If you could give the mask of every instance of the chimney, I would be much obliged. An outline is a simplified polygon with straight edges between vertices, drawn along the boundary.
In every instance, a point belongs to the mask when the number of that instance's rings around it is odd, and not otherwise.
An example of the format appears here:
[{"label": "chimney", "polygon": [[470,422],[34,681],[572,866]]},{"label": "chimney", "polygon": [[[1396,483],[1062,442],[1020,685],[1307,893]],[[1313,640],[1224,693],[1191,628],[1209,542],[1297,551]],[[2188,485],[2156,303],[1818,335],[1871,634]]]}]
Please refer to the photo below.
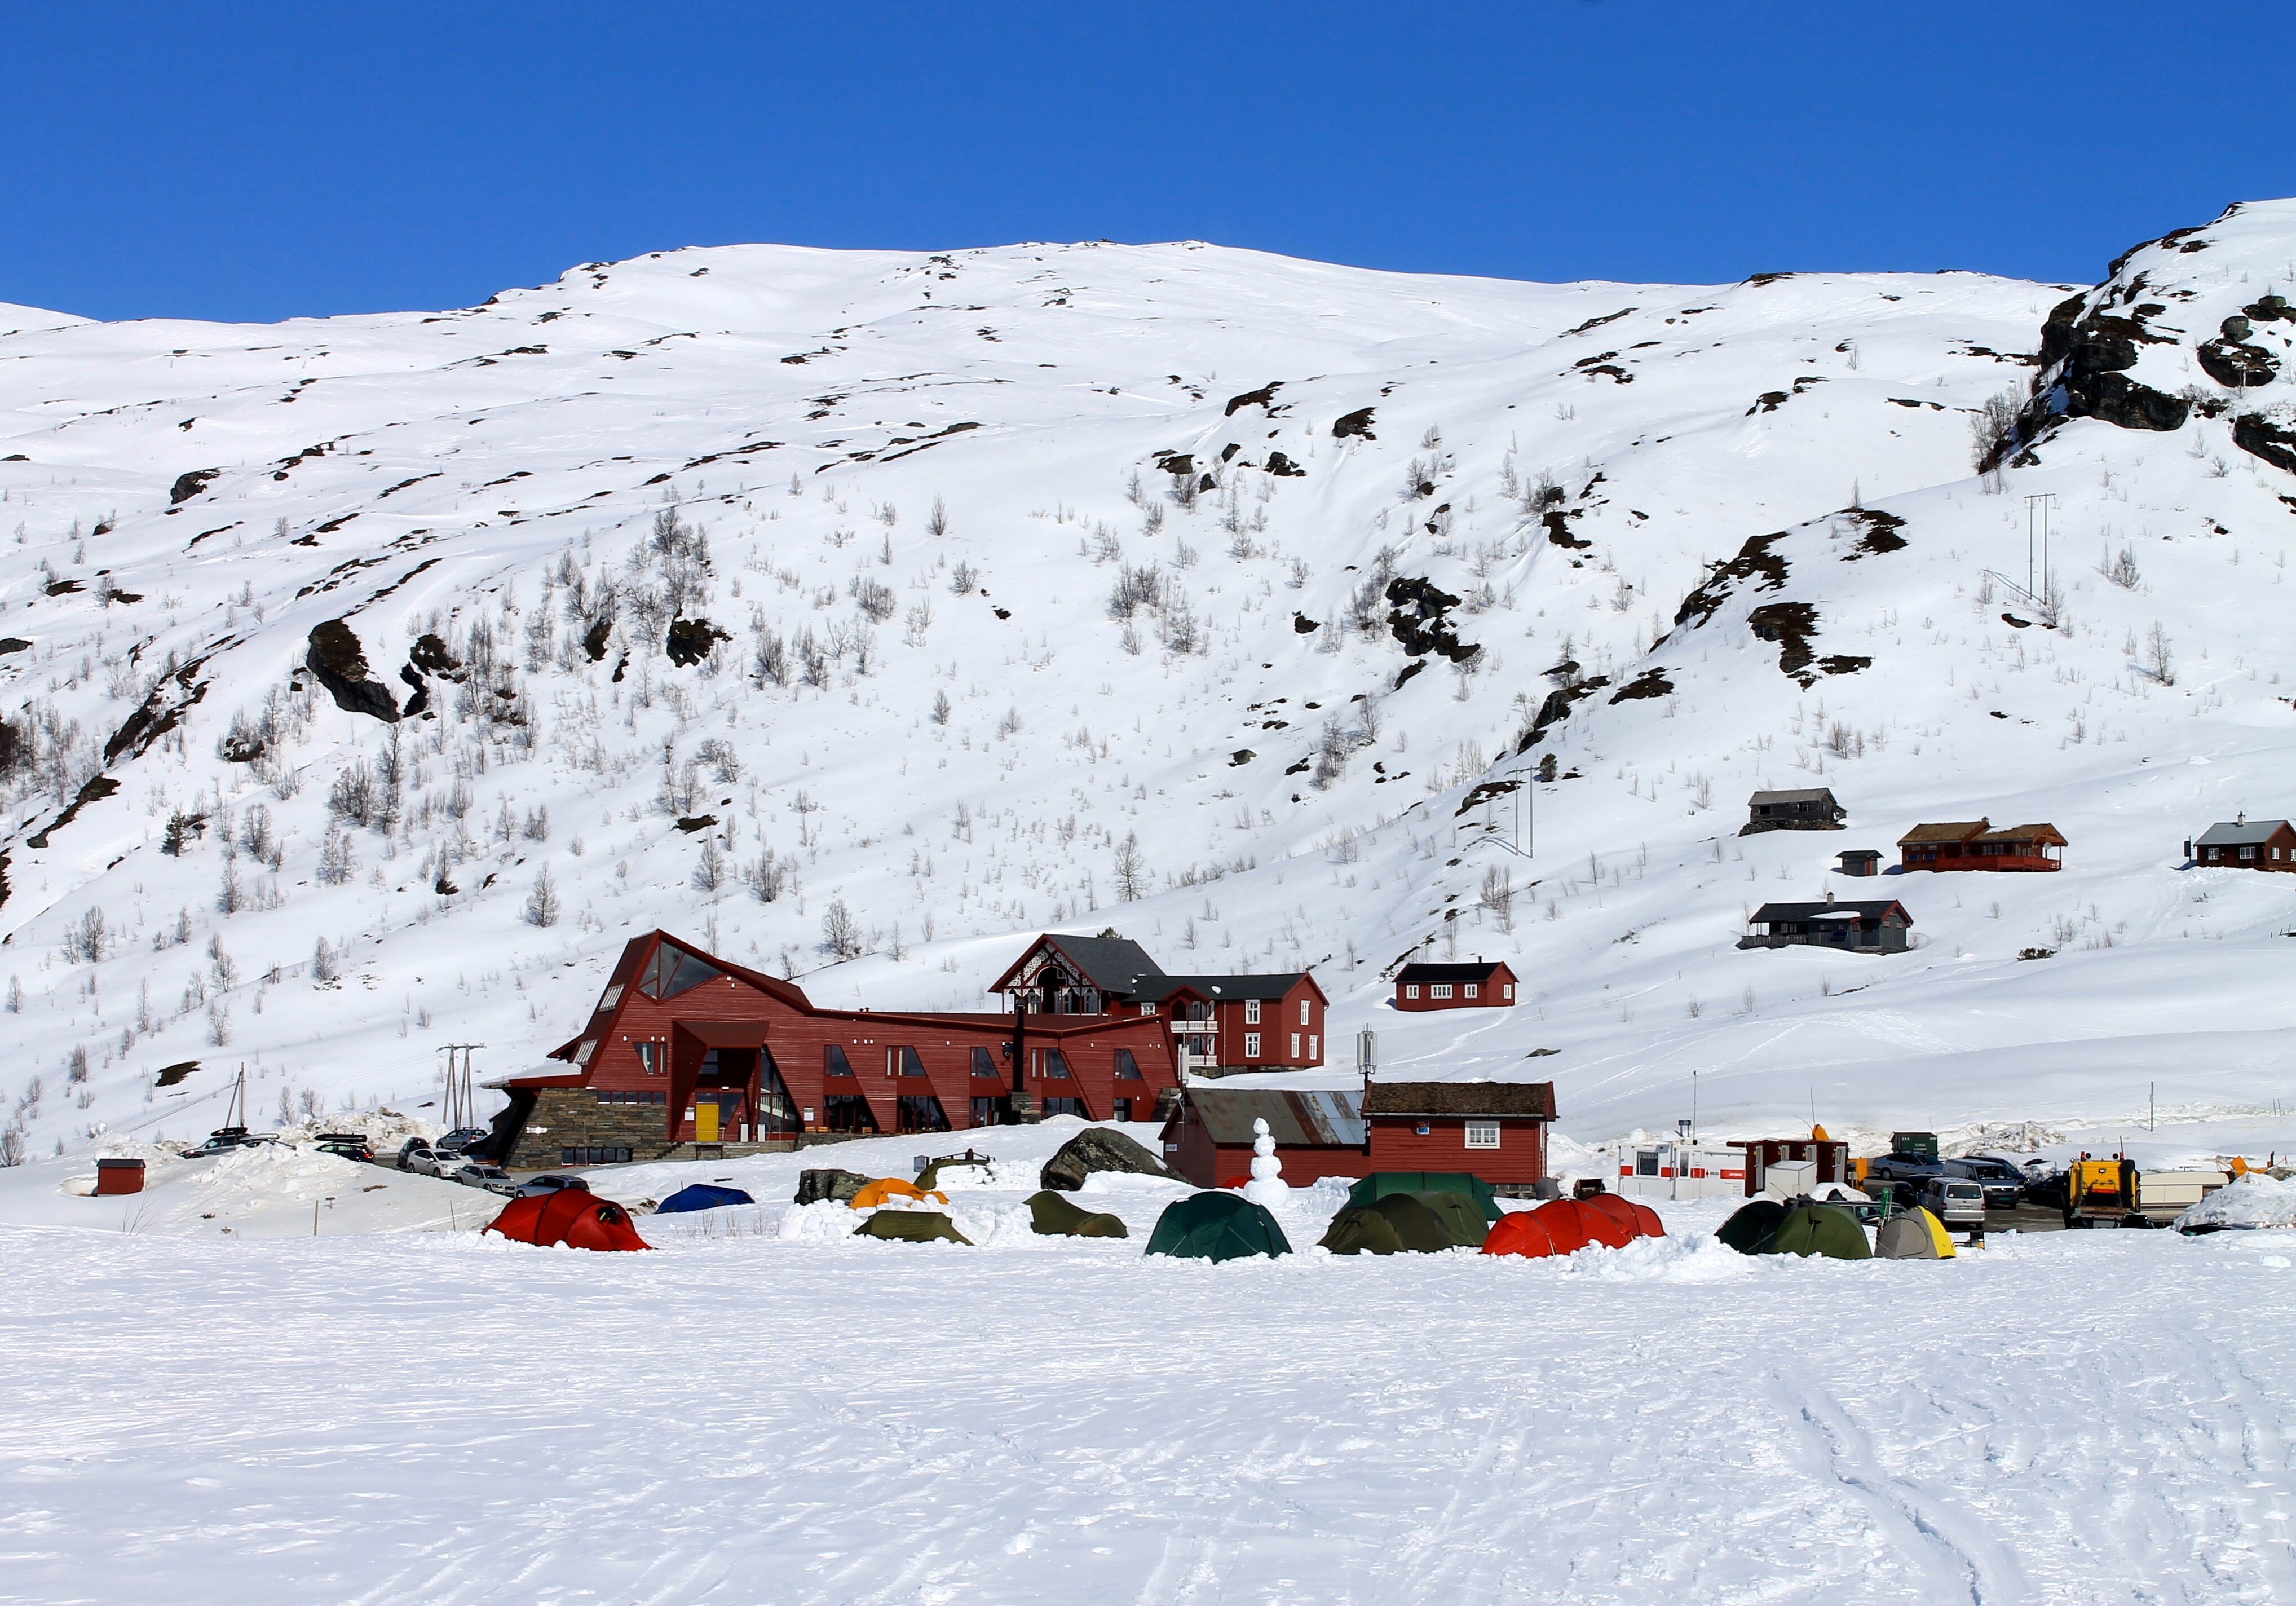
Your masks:
[{"label": "chimney", "polygon": [[2236,823],[2243,827],[2245,823],[2245,815],[2244,810],[2239,812],[2236,817]]},{"label": "chimney", "polygon": [[1834,902],[1834,896],[1832,889],[1828,887],[1824,892],[1824,902],[1830,905]]}]

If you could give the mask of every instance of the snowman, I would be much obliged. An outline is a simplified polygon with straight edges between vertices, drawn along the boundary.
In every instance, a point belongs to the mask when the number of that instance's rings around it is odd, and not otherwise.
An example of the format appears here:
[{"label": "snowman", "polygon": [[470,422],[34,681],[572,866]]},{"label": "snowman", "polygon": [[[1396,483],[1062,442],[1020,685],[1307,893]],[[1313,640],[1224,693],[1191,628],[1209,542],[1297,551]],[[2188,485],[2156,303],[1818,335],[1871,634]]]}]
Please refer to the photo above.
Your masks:
[{"label": "snowman", "polygon": [[1254,1118],[1253,1158],[1250,1163],[1250,1179],[1242,1191],[1245,1200],[1273,1210],[1280,1210],[1288,1204],[1291,1189],[1281,1180],[1282,1162],[1275,1153],[1276,1145],[1265,1118]]}]

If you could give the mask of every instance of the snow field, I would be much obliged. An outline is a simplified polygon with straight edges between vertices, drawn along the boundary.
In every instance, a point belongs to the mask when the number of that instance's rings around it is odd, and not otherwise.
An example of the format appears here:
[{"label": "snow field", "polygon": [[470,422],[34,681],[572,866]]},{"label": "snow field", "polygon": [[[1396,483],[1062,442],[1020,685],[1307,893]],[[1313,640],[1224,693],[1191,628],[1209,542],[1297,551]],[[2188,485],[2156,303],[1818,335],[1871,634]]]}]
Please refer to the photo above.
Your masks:
[{"label": "snow field", "polygon": [[2294,1591],[2296,1341],[2284,1319],[2296,1233],[2069,1233],[2003,1238],[1950,1264],[1747,1260],[1705,1237],[1721,1209],[1660,1207],[1678,1236],[1543,1263],[1464,1255],[1198,1263],[1144,1259],[1132,1243],[1062,1241],[981,1249],[675,1233],[641,1256],[541,1250],[460,1234],[230,1243],[5,1228],[14,1293],[0,1313],[0,1597],[21,1601],[466,1602],[2269,1602]]}]

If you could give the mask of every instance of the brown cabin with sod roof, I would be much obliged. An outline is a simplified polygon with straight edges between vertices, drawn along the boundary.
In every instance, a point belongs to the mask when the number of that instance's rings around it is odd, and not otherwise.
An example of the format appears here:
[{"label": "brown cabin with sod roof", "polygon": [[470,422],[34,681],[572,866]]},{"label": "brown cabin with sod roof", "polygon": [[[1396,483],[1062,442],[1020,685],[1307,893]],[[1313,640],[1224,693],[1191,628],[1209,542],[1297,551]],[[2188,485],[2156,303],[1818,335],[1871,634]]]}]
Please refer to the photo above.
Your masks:
[{"label": "brown cabin with sod roof", "polygon": [[627,943],[581,1033],[550,1053],[563,1068],[494,1083],[512,1102],[496,1123],[497,1159],[532,1166],[611,1163],[658,1157],[685,1143],[758,1152],[878,1134],[942,1132],[1066,1113],[1097,1121],[1147,1120],[1179,1083],[1172,1036],[1159,1019],[1136,1015],[931,1012],[821,1008],[793,983],[752,971],[658,930]]},{"label": "brown cabin with sod roof", "polygon": [[2062,868],[2061,853],[2068,841],[2051,823],[2030,823],[1996,830],[1982,817],[1975,822],[1920,823],[1898,840],[1903,871],[2054,872]]},{"label": "brown cabin with sod roof", "polygon": [[1516,1001],[1517,977],[1505,963],[1477,960],[1471,963],[1410,963],[1396,975],[1395,1008],[1413,1012],[1462,1008],[1511,1007]]},{"label": "brown cabin with sod roof", "polygon": [[1546,1129],[1554,1112],[1553,1083],[1505,1083],[1472,1081],[1402,1082],[1371,1080],[1365,1085],[1361,1106],[1367,1132],[1371,1171],[1467,1172],[1495,1184],[1529,1185],[1546,1177]]}]

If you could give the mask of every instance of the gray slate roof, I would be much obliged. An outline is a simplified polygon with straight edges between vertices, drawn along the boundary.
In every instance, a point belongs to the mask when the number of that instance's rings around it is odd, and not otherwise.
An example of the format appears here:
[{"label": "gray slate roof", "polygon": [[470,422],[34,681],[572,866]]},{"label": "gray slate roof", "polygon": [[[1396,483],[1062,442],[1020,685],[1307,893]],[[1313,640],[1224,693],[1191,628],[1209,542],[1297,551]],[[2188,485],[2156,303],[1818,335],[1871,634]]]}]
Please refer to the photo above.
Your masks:
[{"label": "gray slate roof", "polygon": [[1809,802],[1821,802],[1834,806],[1836,801],[1828,788],[1815,788],[1772,791],[1758,791],[1749,798],[1749,807]]},{"label": "gray slate roof", "polygon": [[1247,999],[1280,1000],[1297,986],[1306,972],[1213,975],[1162,975],[1142,981],[1132,996],[1139,1002],[1160,1003],[1185,985],[1216,1001]]},{"label": "gray slate roof", "polygon": [[1406,965],[1397,975],[1398,982],[1479,982],[1488,978],[1500,968],[1502,962],[1452,963],[1415,963]]},{"label": "gray slate roof", "polygon": [[1253,1142],[1253,1119],[1267,1119],[1271,1135],[1280,1146],[1360,1146],[1366,1138],[1358,1094],[1352,1091],[1226,1090],[1193,1086],[1185,1095],[1188,1109],[1218,1146],[1247,1145]]},{"label": "gray slate roof", "polygon": [[1128,938],[1052,933],[1046,936],[1081,974],[1082,979],[1103,992],[1131,995],[1149,979],[1161,979],[1163,973],[1152,958],[1136,942]]},{"label": "gray slate roof", "polygon": [[1914,920],[1897,900],[1841,901],[1828,902],[1784,902],[1764,904],[1752,914],[1750,923],[1764,924],[1784,921],[1804,921],[1829,919],[1879,920],[1891,910],[1896,910],[1910,926]]},{"label": "gray slate roof", "polygon": [[2196,846],[2214,846],[2262,845],[2283,830],[2289,829],[2289,822],[2283,820],[2250,820],[2245,822],[2220,822],[2212,825],[2196,840]]}]

